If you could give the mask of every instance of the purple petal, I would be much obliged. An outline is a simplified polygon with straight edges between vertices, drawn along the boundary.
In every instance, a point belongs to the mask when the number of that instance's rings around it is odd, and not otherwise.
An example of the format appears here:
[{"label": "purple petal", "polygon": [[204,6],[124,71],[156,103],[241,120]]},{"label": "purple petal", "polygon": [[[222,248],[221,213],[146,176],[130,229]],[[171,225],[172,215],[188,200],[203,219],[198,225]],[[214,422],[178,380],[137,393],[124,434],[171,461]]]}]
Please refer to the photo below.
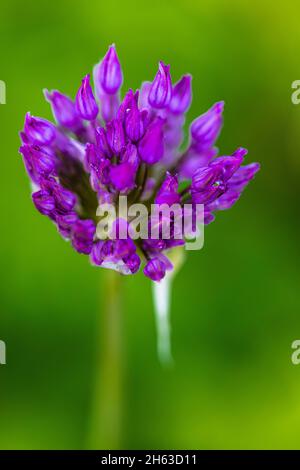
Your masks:
[{"label": "purple petal", "polygon": [[142,119],[141,114],[138,109],[135,99],[133,99],[132,102],[131,107],[128,112],[125,118],[125,127],[126,133],[129,138],[132,142],[135,142],[139,140],[143,134],[143,123]]},{"label": "purple petal", "polygon": [[97,85],[99,84],[104,91],[108,94],[115,94],[120,88],[122,84],[123,80],[122,72],[120,63],[117,55],[116,50],[114,45],[109,47],[108,51],[99,66],[96,74],[97,80]]},{"label": "purple petal", "polygon": [[223,195],[222,195],[210,204],[209,205],[209,210],[213,211],[220,210],[226,210],[232,207],[239,198],[240,197],[240,193],[236,191],[228,189]]},{"label": "purple petal", "polygon": [[217,167],[213,167],[209,166],[210,167],[206,167],[198,169],[194,174],[192,180],[192,188],[193,190],[198,192],[202,191],[206,189],[208,185],[213,184],[216,180],[222,173],[222,170]]},{"label": "purple petal", "polygon": [[191,196],[192,194],[192,199],[193,203],[198,204],[208,204],[215,200],[215,199],[219,197],[225,192],[227,188],[225,184],[225,183],[220,180],[217,180],[212,184],[207,187],[207,188],[200,192],[196,192],[192,191]]},{"label": "purple petal", "polygon": [[151,165],[156,163],[163,157],[164,151],[164,139],[163,130],[164,120],[158,116],[149,126],[146,131],[145,134],[139,143],[138,148],[139,154],[142,160],[143,161]]},{"label": "purple petal", "polygon": [[76,96],[76,107],[77,111],[82,118],[86,120],[91,121],[95,120],[98,114],[99,110],[95,99],[93,93],[90,83],[90,76],[86,75],[82,80],[82,84],[79,89]]},{"label": "purple petal", "polygon": [[44,215],[48,215],[47,216],[51,215],[55,208],[55,201],[53,197],[46,191],[45,190],[41,190],[32,194],[32,199],[35,206],[38,211]]},{"label": "purple petal", "polygon": [[20,152],[23,156],[25,167],[32,181],[38,184],[41,176],[45,177],[55,172],[55,157],[51,151],[47,151],[46,148],[40,147],[37,145],[24,145],[20,148]]},{"label": "purple petal", "polygon": [[111,163],[109,159],[103,157],[94,144],[88,143],[86,147],[86,154],[85,158],[86,166],[91,175],[91,184],[94,191],[98,191],[99,187],[98,186],[98,182],[105,185],[110,183],[110,179],[109,174]]},{"label": "purple petal", "polygon": [[191,179],[196,171],[200,168],[207,166],[212,159],[217,155],[217,148],[212,148],[207,150],[200,153],[198,153],[192,146],[187,152],[183,158],[180,164],[180,176],[185,179]]},{"label": "purple petal", "polygon": [[76,108],[75,103],[68,97],[55,90],[51,92],[45,90],[45,94],[46,98],[51,105],[54,116],[58,124],[70,130],[75,132],[82,128],[82,123],[81,119],[78,114]]},{"label": "purple petal", "polygon": [[32,116],[28,112],[26,115],[25,122],[24,131],[29,142],[39,145],[50,145],[55,140],[56,134],[56,130],[53,124],[44,119]]},{"label": "purple petal", "polygon": [[148,109],[149,107],[149,99],[148,99],[151,87],[152,87],[152,83],[148,81],[144,82],[143,82],[140,89],[138,103],[140,109]]},{"label": "purple petal", "polygon": [[114,154],[119,154],[124,147],[125,145],[125,137],[122,122],[118,119],[114,119],[114,120],[108,123],[107,126],[107,132],[106,130],[107,139],[109,146],[111,150]]},{"label": "purple petal", "polygon": [[157,204],[166,204],[170,205],[181,202],[180,201],[180,196],[178,193],[178,180],[177,176],[174,176],[169,173],[167,173],[167,175],[165,179],[157,193],[155,200],[156,205]]},{"label": "purple petal", "polygon": [[138,256],[139,255],[135,253],[123,259],[123,260],[131,272],[133,274],[134,274],[139,270],[141,262],[140,257]]},{"label": "purple petal", "polygon": [[148,261],[144,269],[144,274],[152,280],[155,281],[159,281],[165,276],[166,270],[171,270],[173,267],[172,263],[168,260],[168,258],[161,253],[160,253]]},{"label": "purple petal", "polygon": [[101,113],[102,119],[106,122],[108,122],[115,118],[119,107],[120,101],[118,94],[110,95],[106,93],[102,93],[99,97],[99,100],[101,104]]},{"label": "purple petal", "polygon": [[209,165],[210,168],[213,168],[220,171],[222,174],[224,181],[225,181],[229,180],[238,169],[241,165],[243,161],[243,155],[241,151],[234,156],[229,156],[219,157],[213,160]]},{"label": "purple petal", "polygon": [[93,244],[93,240],[95,232],[95,223],[91,220],[77,220],[72,227],[72,244],[75,250],[81,253],[86,254],[90,254]]},{"label": "purple petal", "polygon": [[226,185],[223,179],[223,170],[221,166],[208,166],[210,167],[205,167],[198,170],[196,172],[193,176],[191,190],[192,199],[194,203],[202,204],[211,202],[224,193],[226,189]]},{"label": "purple petal", "polygon": [[197,142],[198,150],[205,150],[213,146],[220,132],[223,123],[222,114],[224,106],[224,102],[218,102],[211,107],[208,111],[194,120],[190,127],[192,138]]},{"label": "purple petal", "polygon": [[110,158],[112,155],[110,148],[107,141],[106,133],[104,128],[100,127],[99,126],[96,130],[96,143],[100,153],[103,153],[106,157]]},{"label": "purple petal", "polygon": [[70,212],[72,213],[62,215],[58,215],[56,218],[56,222],[58,226],[59,231],[64,238],[70,238],[72,229],[72,227],[77,220],[78,220],[78,215],[74,212]]},{"label": "purple petal", "polygon": [[230,179],[228,182],[228,186],[233,189],[234,189],[239,192],[243,190],[246,185],[252,180],[255,175],[260,169],[260,165],[257,163],[251,163],[251,164],[244,166],[240,167]]},{"label": "purple petal", "polygon": [[102,254],[102,249],[104,242],[105,241],[99,240],[93,244],[92,249],[90,255],[90,259],[93,265],[100,266],[102,263],[104,258]]},{"label": "purple petal", "polygon": [[140,162],[136,146],[130,143],[126,145],[126,146],[122,151],[120,159],[121,163],[126,162],[130,163],[137,171]]},{"label": "purple petal", "polygon": [[172,97],[169,106],[169,108],[173,114],[182,114],[186,112],[190,106],[192,98],[191,82],[192,78],[191,75],[184,75],[174,86],[172,92]]},{"label": "purple petal", "polygon": [[150,105],[154,108],[162,109],[168,106],[170,102],[172,94],[172,87],[170,73],[169,71],[170,67],[169,65],[165,65],[163,62],[159,62],[159,69],[155,77],[150,90],[148,100]]},{"label": "purple petal", "polygon": [[56,206],[56,208],[62,211],[69,211],[73,209],[76,204],[77,200],[75,194],[63,187],[57,183],[53,188],[53,189],[52,193],[55,200]]},{"label": "purple petal", "polygon": [[120,105],[118,110],[117,113],[117,119],[122,120],[120,121],[125,122],[126,115],[127,115],[133,104],[133,101],[135,101],[135,96],[132,90],[133,89],[129,89]]},{"label": "purple petal", "polygon": [[90,143],[87,143],[85,149],[85,157],[84,159],[87,170],[90,171],[98,166],[100,162],[101,158],[105,158],[104,154],[100,152],[98,148],[94,144]]},{"label": "purple petal", "polygon": [[118,191],[126,191],[133,188],[135,184],[136,169],[133,165],[127,162],[124,162],[117,165],[110,167],[110,178],[111,182]]}]

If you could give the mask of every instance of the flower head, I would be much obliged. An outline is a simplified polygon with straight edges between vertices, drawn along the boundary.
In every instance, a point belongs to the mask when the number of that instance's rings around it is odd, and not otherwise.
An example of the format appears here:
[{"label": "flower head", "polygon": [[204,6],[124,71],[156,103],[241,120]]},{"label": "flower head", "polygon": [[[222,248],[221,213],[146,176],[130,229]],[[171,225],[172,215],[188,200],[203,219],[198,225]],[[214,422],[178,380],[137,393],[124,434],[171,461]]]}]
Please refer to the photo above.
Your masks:
[{"label": "flower head", "polygon": [[[214,212],[228,209],[238,200],[243,190],[259,169],[259,163],[243,164],[247,150],[239,148],[229,156],[217,156],[216,142],[223,124],[223,102],[218,102],[191,123],[187,148],[181,150],[185,117],[192,101],[191,76],[186,74],[172,86],[170,67],[161,61],[154,81],[143,83],[139,91],[129,90],[120,102],[120,89],[124,79],[114,44],[94,70],[94,93],[89,74],[85,76],[74,100],[57,91],[45,92],[46,99],[51,105],[56,124],[26,113],[24,129],[21,133],[22,145],[20,149],[26,170],[33,185],[32,200],[38,211],[52,220],[63,237],[69,240],[76,251],[89,256],[93,265],[116,270],[124,274],[134,274],[139,270],[142,258],[145,262],[144,275],[155,281],[160,281],[173,267],[167,256],[169,250],[186,242],[175,223],[176,216],[183,213],[185,204],[189,204],[189,213],[194,215],[198,204],[204,205],[204,223],[209,225],[215,218]],[[141,202],[148,208],[152,204],[158,207],[176,208],[165,215],[146,214],[147,237],[134,239],[127,224],[117,215],[113,222],[114,236],[100,237],[96,226],[102,219],[97,210],[109,203],[117,209],[120,195],[126,196],[130,207]],[[169,229],[169,236],[165,236],[166,225]],[[156,230],[159,236],[152,236]]]}]

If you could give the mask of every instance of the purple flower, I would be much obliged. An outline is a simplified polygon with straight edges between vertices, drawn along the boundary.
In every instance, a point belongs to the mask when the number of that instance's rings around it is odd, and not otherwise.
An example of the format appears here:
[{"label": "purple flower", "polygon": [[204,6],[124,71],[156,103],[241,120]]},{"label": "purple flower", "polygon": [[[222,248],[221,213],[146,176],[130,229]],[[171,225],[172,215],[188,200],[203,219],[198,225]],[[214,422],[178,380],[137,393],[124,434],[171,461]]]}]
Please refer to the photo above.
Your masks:
[{"label": "purple flower", "polygon": [[184,75],[174,86],[172,92],[172,97],[169,106],[171,112],[175,114],[181,114],[186,113],[190,106],[192,98],[191,82],[192,78],[191,75]]},{"label": "purple flower", "polygon": [[[204,204],[203,216],[205,225],[214,222],[216,211],[230,209],[240,197],[243,190],[253,178],[259,169],[259,163],[242,164],[248,151],[240,147],[230,156],[219,156],[215,145],[223,123],[223,102],[216,103],[205,113],[194,119],[190,127],[190,141],[182,151],[186,114],[192,101],[191,76],[186,74],[172,87],[169,67],[161,61],[153,82],[144,82],[139,90],[129,89],[120,102],[120,89],[124,78],[115,48],[111,46],[102,61],[94,69],[95,95],[90,82],[89,75],[85,75],[75,101],[57,91],[45,92],[46,99],[51,105],[56,125],[44,119],[26,114],[24,128],[20,134],[22,142],[20,149],[25,167],[33,186],[32,200],[37,210],[53,222],[62,236],[70,241],[76,251],[88,255],[93,265],[116,270],[123,274],[134,274],[139,270],[141,261],[145,261],[144,274],[154,281],[160,281],[173,267],[166,254],[176,246],[185,245],[186,241],[175,222],[178,216],[189,214],[188,231],[193,233],[193,227],[198,219],[197,204]],[[119,194],[126,195],[128,205],[144,202],[144,207],[154,206],[159,212],[144,215],[147,233],[143,239],[135,240],[128,223],[116,212],[108,233],[103,238],[98,230],[102,220],[101,209],[109,204],[116,210],[119,206]],[[164,231],[169,228],[169,237]],[[160,213],[166,207],[166,212]]]},{"label": "purple flower", "polygon": [[167,173],[167,175],[159,190],[158,190],[156,195],[155,202],[157,204],[165,204],[172,205],[180,202],[180,195],[178,192],[178,180],[177,176],[174,176],[169,173]]},{"label": "purple flower", "polygon": [[76,251],[83,254],[90,254],[93,246],[93,240],[95,232],[95,225],[93,221],[89,220],[77,220],[72,227],[72,244]]},{"label": "purple flower", "polygon": [[77,222],[78,218],[77,214],[74,212],[69,212],[69,213],[61,215],[57,215],[56,220],[57,226],[59,231],[64,238],[70,238],[72,231],[73,225],[74,227],[75,222]]},{"label": "purple flower", "polygon": [[55,139],[56,135],[56,131],[54,125],[44,119],[31,116],[28,112],[25,119],[24,133],[27,139],[27,143],[31,143],[39,145],[48,145],[52,144]]},{"label": "purple flower", "polygon": [[120,88],[122,84],[123,80],[122,72],[120,63],[114,45],[111,45],[107,53],[98,67],[96,78],[96,86],[100,86],[103,91],[108,94],[115,94]]},{"label": "purple flower", "polygon": [[110,148],[108,144],[108,143],[105,129],[101,127],[98,128],[97,128],[95,133],[96,135],[96,141],[97,147],[100,153],[108,157],[111,157],[112,155]]},{"label": "purple flower", "polygon": [[70,130],[75,132],[81,130],[83,127],[81,119],[77,112],[75,103],[68,97],[55,90],[51,92],[45,91],[45,96],[47,100],[51,103],[52,110],[55,118],[58,124]]},{"label": "purple flower", "polygon": [[77,93],[76,98],[76,107],[77,111],[82,118],[89,121],[92,121],[96,119],[99,110],[90,84],[90,79],[88,74],[82,79],[82,84]]},{"label": "purple flower", "polygon": [[133,98],[129,109],[125,116],[125,126],[126,134],[132,142],[137,142],[142,137],[144,128],[143,118],[142,113],[138,110],[138,106],[135,99]]},{"label": "purple flower", "polygon": [[166,65],[162,62],[159,62],[159,69],[151,86],[149,93],[148,99],[149,103],[153,108],[157,108],[159,109],[164,108],[168,106],[170,102],[172,94],[172,86],[170,72],[169,73],[170,66]]},{"label": "purple flower", "polygon": [[203,151],[213,146],[221,130],[222,125],[223,121],[222,114],[224,107],[224,102],[218,102],[211,107],[208,111],[194,120],[190,128],[191,134],[193,141],[196,145],[198,151]]},{"label": "purple flower", "polygon": [[43,176],[47,176],[55,172],[55,157],[52,151],[46,151],[48,150],[37,145],[30,145],[26,144],[20,147],[20,152],[23,156],[25,166],[29,176],[34,183],[38,183],[40,178]]},{"label": "purple flower", "polygon": [[37,209],[41,214],[50,216],[53,212],[55,208],[55,202],[54,198],[48,191],[44,190],[40,190],[32,194],[32,199],[34,204]]},{"label": "purple flower", "polygon": [[164,152],[164,135],[163,131],[164,121],[161,117],[157,117],[150,123],[143,137],[138,145],[138,150],[142,161],[150,165],[152,165],[158,162],[162,159]]},{"label": "purple flower", "polygon": [[120,192],[129,190],[133,188],[135,183],[135,178],[136,170],[133,165],[127,162],[124,162],[110,167],[110,179],[115,188]]},{"label": "purple flower", "polygon": [[154,257],[148,261],[144,269],[144,274],[152,280],[155,281],[159,281],[163,278],[164,278],[166,271],[166,267],[164,263],[158,258]]},{"label": "purple flower", "polygon": [[106,132],[108,144],[113,154],[119,154],[124,147],[125,145],[125,137],[122,120],[118,119],[113,120],[107,124],[107,134]]}]

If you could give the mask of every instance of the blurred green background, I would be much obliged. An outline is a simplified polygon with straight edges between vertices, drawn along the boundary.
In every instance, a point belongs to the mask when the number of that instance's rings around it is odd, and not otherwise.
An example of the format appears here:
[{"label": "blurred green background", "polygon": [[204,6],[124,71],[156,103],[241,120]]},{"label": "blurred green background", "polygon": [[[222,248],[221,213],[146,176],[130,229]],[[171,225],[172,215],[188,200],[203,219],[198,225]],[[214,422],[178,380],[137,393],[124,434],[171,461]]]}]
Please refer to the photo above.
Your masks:
[{"label": "blurred green background", "polygon": [[55,88],[74,96],[82,78],[104,54],[109,44],[115,41],[125,76],[124,88],[138,87],[141,82],[154,76],[159,58],[170,64],[173,80],[189,71],[193,76],[194,100],[188,116],[190,121],[217,100],[225,99],[225,125],[218,145],[224,155],[241,145],[249,149],[248,161],[261,161],[262,170],[235,207],[227,213],[219,213],[215,222],[206,229],[204,250],[188,253],[188,260],[175,281],[172,306],[173,351],[176,363],[174,370],[164,370],[157,361],[155,327],[149,280],[141,274],[124,279],[124,345],[125,379],[123,391],[123,420],[120,447],[126,449],[148,448],[203,449],[300,448],[300,367],[291,364],[291,342],[300,338],[299,243],[300,107],[291,103],[291,82],[300,78],[300,6],[298,1],[275,2],[263,0],[157,1],[57,1],[47,2],[7,0],[1,3],[0,48],[0,78],[7,84],[7,104],[0,107],[2,228],[1,232],[0,337],[7,345],[7,365],[0,367],[0,449],[85,449],[90,419],[93,378],[98,365],[96,349],[101,312],[105,296],[102,270],[91,267],[86,257],[78,255],[63,241],[50,221],[36,212],[31,204],[28,180],[18,150],[18,134],[27,111],[50,118],[50,111],[42,96],[42,88]]}]

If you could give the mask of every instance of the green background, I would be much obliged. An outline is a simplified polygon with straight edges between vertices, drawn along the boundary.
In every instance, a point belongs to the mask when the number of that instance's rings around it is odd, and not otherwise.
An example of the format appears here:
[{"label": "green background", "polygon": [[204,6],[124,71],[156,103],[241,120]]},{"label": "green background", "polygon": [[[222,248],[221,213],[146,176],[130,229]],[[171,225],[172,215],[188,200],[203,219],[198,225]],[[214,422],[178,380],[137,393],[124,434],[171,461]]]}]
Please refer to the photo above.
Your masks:
[{"label": "green background", "polygon": [[0,449],[78,449],[86,447],[91,410],[93,379],[99,365],[96,356],[99,321],[105,296],[103,270],[90,267],[87,257],[76,254],[59,236],[50,221],[36,212],[31,203],[29,185],[18,150],[19,134],[26,111],[50,118],[50,111],[42,96],[42,88],[55,88],[74,96],[81,79],[104,54],[109,44],[115,41],[125,74],[124,90],[154,76],[159,58],[170,64],[174,80],[187,71],[193,75],[193,103],[188,115],[189,122],[217,100],[225,99],[225,125],[218,143],[222,154],[229,154],[239,145],[249,148],[248,161],[261,161],[262,169],[233,210],[218,214],[216,221],[206,229],[204,250],[188,253],[187,261],[175,281],[172,306],[173,351],[176,363],[173,370],[164,370],[157,361],[155,327],[149,280],[141,274],[124,279],[124,346],[125,380],[122,393],[123,415],[120,448],[226,449],[251,448],[300,448],[300,368],[291,363],[291,342],[300,337],[299,256],[300,107],[291,103],[291,83],[299,78],[300,6],[298,1],[273,2],[264,0],[156,1],[51,1],[6,1],[1,3],[0,46],[0,78],[7,84],[7,104],[0,107],[1,161],[1,228],[0,337],[7,345],[7,365],[0,365]]}]

